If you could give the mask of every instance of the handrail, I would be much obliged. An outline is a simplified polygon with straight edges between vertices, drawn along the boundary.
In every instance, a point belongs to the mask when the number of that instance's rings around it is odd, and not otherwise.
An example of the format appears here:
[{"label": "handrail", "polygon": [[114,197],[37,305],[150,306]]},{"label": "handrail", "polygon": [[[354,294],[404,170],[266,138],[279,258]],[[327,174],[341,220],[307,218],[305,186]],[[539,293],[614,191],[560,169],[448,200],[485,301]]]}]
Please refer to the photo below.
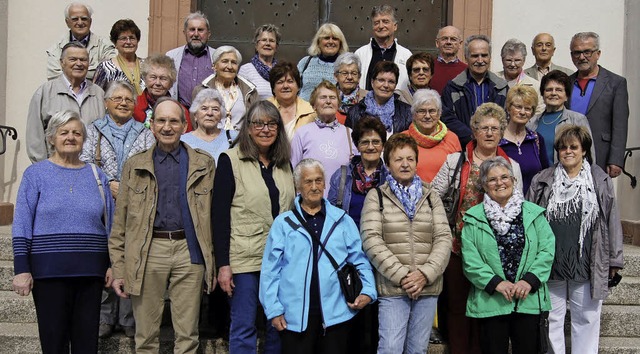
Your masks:
[{"label": "handrail", "polygon": [[2,138],[2,146],[0,151],[0,155],[4,154],[6,151],[6,141],[7,135],[11,137],[12,137],[13,140],[17,140],[17,132],[15,128],[8,126],[0,125],[0,135]]},{"label": "handrail", "polygon": [[629,157],[633,155],[633,151],[635,151],[640,150],[640,147],[635,147],[631,148],[627,148],[625,149],[625,153],[622,171],[622,173],[629,177],[631,180],[630,184],[633,189],[637,186],[637,178],[626,171],[624,167],[626,164],[627,157]]}]

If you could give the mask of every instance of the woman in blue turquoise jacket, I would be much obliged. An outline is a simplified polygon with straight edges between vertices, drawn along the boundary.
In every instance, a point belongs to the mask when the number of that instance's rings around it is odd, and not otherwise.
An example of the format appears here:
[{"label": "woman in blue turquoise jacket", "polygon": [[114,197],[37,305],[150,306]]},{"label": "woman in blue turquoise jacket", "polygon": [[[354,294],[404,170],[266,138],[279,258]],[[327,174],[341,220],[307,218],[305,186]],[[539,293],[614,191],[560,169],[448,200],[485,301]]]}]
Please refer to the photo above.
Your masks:
[{"label": "woman in blue turquoise jacket", "polygon": [[522,193],[514,187],[515,180],[511,166],[503,157],[495,157],[484,161],[480,167],[480,181],[485,192],[484,201],[468,210],[463,218],[462,245],[463,272],[473,285],[468,296],[466,311],[467,317],[479,318],[481,349],[483,353],[507,353],[511,342],[513,353],[538,353],[540,342],[538,324],[543,311],[549,311],[551,307],[547,285],[555,252],[555,238],[544,214],[545,209],[523,199]]},{"label": "woman in blue turquoise jacket", "polygon": [[[281,334],[282,353],[346,353],[346,346],[349,330],[349,320],[361,309],[377,298],[375,282],[370,264],[363,250],[358,230],[352,219],[342,210],[331,205],[323,196],[325,186],[323,166],[318,160],[304,159],[294,169],[294,182],[300,195],[295,201],[295,211],[287,211],[276,218],[271,228],[267,241],[261,268],[259,297],[267,317]],[[323,250],[315,239],[319,239],[341,268],[348,262],[353,264],[358,270],[363,286],[360,294],[353,303],[347,303],[341,289],[336,271]],[[304,219],[305,227],[298,217]],[[313,238],[309,231],[315,234]]]}]

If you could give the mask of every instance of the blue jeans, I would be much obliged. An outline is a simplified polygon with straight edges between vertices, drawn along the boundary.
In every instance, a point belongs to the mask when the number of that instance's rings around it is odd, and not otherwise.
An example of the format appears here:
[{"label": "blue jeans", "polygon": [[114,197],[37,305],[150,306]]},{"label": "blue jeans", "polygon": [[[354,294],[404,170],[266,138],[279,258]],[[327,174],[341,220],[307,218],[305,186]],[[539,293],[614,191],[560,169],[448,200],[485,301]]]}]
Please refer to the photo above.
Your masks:
[{"label": "blue jeans", "polygon": [[379,335],[378,354],[396,354],[401,353],[408,354],[421,353],[423,354],[427,352],[430,334],[437,306],[437,296],[422,296],[415,300],[410,299],[408,296],[396,296],[394,297],[382,297],[378,298],[379,304]]},{"label": "blue jeans", "polygon": [[[233,274],[233,281],[235,285],[232,296],[230,299],[230,314],[231,320],[229,338],[229,354],[255,354],[257,349],[257,339],[256,316],[259,304],[258,293],[260,272],[247,273]],[[279,334],[269,321],[266,325],[266,338],[264,346],[264,354],[280,354],[281,350],[280,339]]]}]

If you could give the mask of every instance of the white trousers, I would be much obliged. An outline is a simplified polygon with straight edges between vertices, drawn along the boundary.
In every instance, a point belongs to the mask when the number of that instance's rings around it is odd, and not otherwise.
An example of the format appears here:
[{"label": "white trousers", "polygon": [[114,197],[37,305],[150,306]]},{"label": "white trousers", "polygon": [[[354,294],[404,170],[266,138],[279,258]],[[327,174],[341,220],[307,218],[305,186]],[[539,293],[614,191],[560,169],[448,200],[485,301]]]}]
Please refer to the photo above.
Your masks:
[{"label": "white trousers", "polygon": [[549,337],[551,345],[549,353],[558,354],[565,354],[565,344],[564,325],[568,302],[571,315],[571,354],[597,354],[598,350],[602,301],[592,299],[590,291],[590,285],[589,281],[584,282],[549,280],[548,285],[552,307],[549,317]]}]

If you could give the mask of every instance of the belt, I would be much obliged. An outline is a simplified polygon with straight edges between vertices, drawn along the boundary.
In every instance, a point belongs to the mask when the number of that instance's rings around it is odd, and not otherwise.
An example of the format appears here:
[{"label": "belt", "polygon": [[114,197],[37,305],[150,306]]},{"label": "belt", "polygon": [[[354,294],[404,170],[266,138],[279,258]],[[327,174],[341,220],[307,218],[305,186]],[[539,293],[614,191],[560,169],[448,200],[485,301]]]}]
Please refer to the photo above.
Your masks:
[{"label": "belt", "polygon": [[164,231],[154,230],[153,233],[152,237],[155,238],[159,238],[173,240],[182,240],[186,238],[185,234],[184,229],[180,229],[182,230],[168,231]]}]

